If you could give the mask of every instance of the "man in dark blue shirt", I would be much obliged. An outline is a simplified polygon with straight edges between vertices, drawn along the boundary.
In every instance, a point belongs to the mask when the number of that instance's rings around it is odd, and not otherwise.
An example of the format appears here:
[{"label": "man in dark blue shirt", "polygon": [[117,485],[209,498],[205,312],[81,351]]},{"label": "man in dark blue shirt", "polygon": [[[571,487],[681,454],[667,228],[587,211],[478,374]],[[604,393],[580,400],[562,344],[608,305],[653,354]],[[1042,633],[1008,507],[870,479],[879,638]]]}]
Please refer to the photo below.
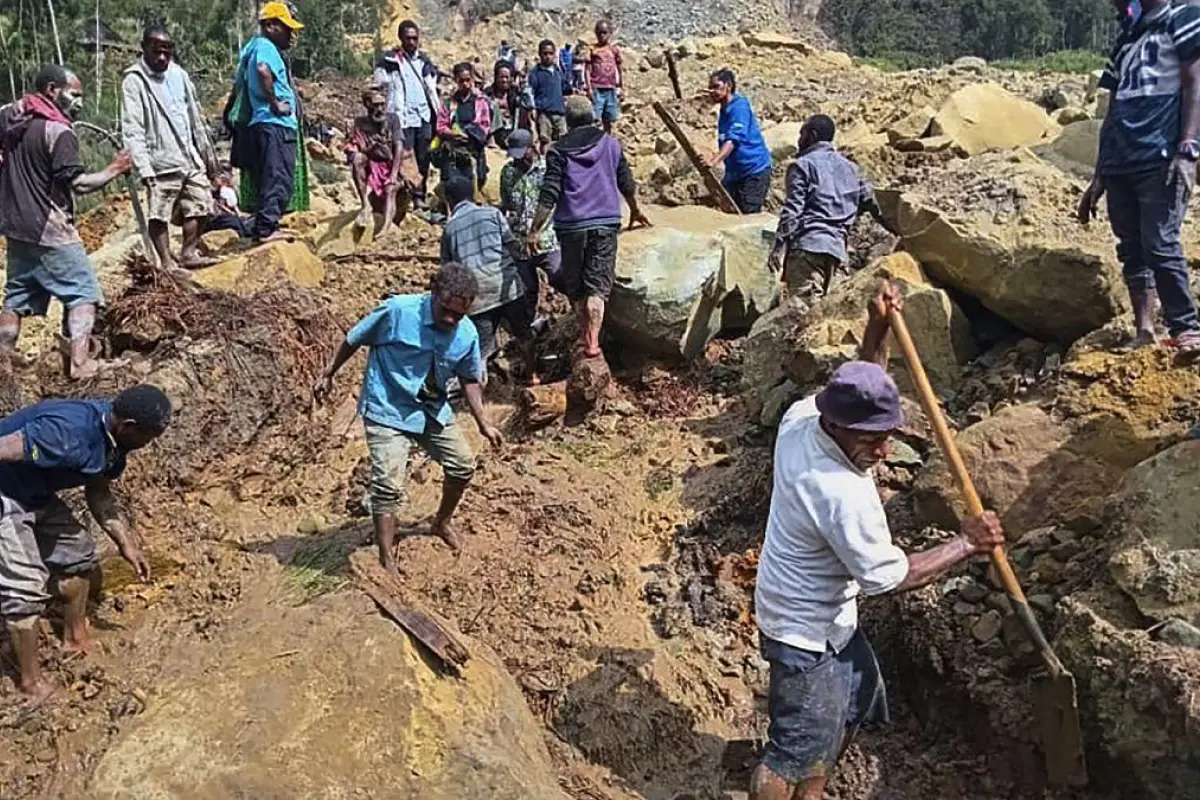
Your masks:
[{"label": "man in dark blue shirt", "polygon": [[527,84],[533,96],[534,109],[539,139],[543,145],[556,141],[567,132],[565,117],[565,105],[564,96],[567,91],[567,80],[562,68],[556,63],[557,55],[555,44],[549,40],[542,40],[538,46],[539,62],[529,73]]},{"label": "man in dark blue shirt", "polygon": [[20,410],[0,421],[0,609],[14,645],[20,673],[19,690],[35,703],[47,697],[53,689],[43,676],[37,649],[37,621],[50,598],[48,583],[52,575],[57,579],[55,590],[65,599],[64,646],[68,651],[86,652],[91,648],[86,613],[90,576],[98,564],[94,539],[58,496],[59,491],[84,485],[89,510],[142,580],[149,580],[149,569],[136,537],[122,519],[109,485],[124,472],[127,453],[145,446],[164,432],[171,418],[171,403],[162,391],[153,386],[141,385],[125,390],[113,400],[49,400]]},{"label": "man in dark blue shirt", "polygon": [[1134,347],[1155,343],[1154,311],[1157,299],[1161,301],[1165,321],[1182,357],[1200,357],[1200,321],[1189,286],[1189,273],[1179,234],[1194,183],[1200,144],[1200,6],[1174,4],[1168,0],[1115,0],[1122,28],[1099,86],[1113,93],[1109,109],[1101,130],[1098,161],[1094,178],[1079,203],[1078,218],[1085,225],[1095,216],[1100,199],[1107,191],[1109,222],[1118,241],[1117,251],[1134,310],[1135,330]]},{"label": "man in dark blue shirt", "polygon": [[742,213],[757,213],[761,211],[769,188],[772,170],[772,157],[763,137],[759,124],[747,98],[736,92],[736,80],[733,72],[722,68],[711,75],[709,85],[710,98],[721,106],[718,119],[718,142],[721,150],[706,159],[710,168],[723,163],[725,168],[723,184]]}]

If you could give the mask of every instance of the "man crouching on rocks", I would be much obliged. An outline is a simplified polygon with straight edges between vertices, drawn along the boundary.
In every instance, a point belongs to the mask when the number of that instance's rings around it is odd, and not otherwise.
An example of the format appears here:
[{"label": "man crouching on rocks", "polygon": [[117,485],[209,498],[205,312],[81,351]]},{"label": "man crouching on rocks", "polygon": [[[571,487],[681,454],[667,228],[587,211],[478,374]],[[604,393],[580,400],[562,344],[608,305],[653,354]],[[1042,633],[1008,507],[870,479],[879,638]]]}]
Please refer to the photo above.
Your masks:
[{"label": "man crouching on rocks", "polygon": [[331,393],[333,376],[362,345],[370,349],[357,411],[364,419],[371,468],[370,489],[371,510],[382,567],[398,576],[395,559],[396,513],[403,498],[412,446],[418,446],[443,467],[445,476],[440,504],[431,531],[456,551],[460,545],[450,521],[475,471],[476,462],[448,400],[447,384],[455,377],[460,381],[479,431],[495,448],[503,444],[502,434],[486,420],[481,382],[485,371],[475,325],[465,317],[478,291],[475,275],[466,266],[453,262],[442,265],[433,278],[429,294],[395,296],[385,301],[351,329],[313,389],[318,402]]},{"label": "man crouching on rocks", "polygon": [[871,302],[860,358],[839,368],[822,391],[792,406],[780,423],[774,458],[774,484],[766,535],[758,570],[755,602],[763,655],[770,665],[768,746],[751,785],[751,800],[820,800],[832,770],[862,724],[888,721],[885,687],[871,645],[858,626],[856,594],[879,595],[920,588],[973,555],[985,554],[1005,540],[1001,526],[993,511],[964,521],[962,533],[953,540],[923,552],[907,555],[894,544],[870,470],[889,454],[889,437],[905,424],[898,389],[886,371],[889,310],[902,308],[896,287],[884,285]]},{"label": "man crouching on rocks", "polygon": [[38,620],[50,598],[49,588],[64,599],[64,649],[73,652],[87,652],[91,649],[86,612],[91,579],[98,563],[95,540],[57,494],[64,489],[85,486],[89,512],[114,541],[139,578],[148,581],[151,573],[134,534],[121,517],[109,484],[124,472],[127,454],[149,444],[166,430],[172,416],[171,402],[160,389],[142,384],[121,392],[114,400],[50,400],[21,409],[0,421],[0,610],[10,634],[20,673],[18,690],[36,704],[50,695],[53,689],[43,676],[38,654]]}]

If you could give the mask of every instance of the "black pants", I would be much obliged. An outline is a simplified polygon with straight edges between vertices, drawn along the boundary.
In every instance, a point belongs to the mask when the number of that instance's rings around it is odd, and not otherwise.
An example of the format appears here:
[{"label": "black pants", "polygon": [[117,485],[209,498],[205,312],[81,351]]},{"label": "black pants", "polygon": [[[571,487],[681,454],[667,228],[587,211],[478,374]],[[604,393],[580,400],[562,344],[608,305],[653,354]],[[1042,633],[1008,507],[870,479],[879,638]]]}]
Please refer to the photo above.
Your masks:
[{"label": "black pants", "polygon": [[761,212],[769,189],[772,175],[771,170],[766,170],[758,174],[747,176],[731,183],[726,183],[725,186],[740,211],[745,214],[757,213]]},{"label": "black pants", "polygon": [[257,158],[253,166],[258,192],[258,207],[251,224],[254,237],[261,239],[274,234],[291,198],[295,182],[297,133],[293,128],[268,123],[250,126]]},{"label": "black pants", "polygon": [[423,123],[421,126],[403,129],[403,146],[413,152],[421,179],[421,185],[413,192],[413,201],[420,201],[424,199],[427,180],[431,163],[431,157],[432,127],[431,123]]}]

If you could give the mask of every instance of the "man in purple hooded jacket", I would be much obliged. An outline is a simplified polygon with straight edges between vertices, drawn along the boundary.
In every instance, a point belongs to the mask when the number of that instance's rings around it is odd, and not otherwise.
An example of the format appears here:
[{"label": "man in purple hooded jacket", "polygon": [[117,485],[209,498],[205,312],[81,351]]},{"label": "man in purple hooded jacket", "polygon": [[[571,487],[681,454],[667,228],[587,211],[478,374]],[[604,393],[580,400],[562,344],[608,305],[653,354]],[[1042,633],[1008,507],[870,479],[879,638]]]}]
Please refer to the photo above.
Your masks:
[{"label": "man in purple hooded jacket", "polygon": [[626,200],[631,212],[629,228],[651,224],[638,206],[635,182],[619,142],[596,126],[591,102],[585,97],[572,95],[566,102],[566,121],[568,132],[546,152],[546,171],[540,191],[539,204],[528,237],[532,247],[552,214],[562,253],[561,281],[579,319],[581,345],[587,358],[600,356],[599,338],[607,300],[615,280],[617,237],[622,221],[621,196]]}]

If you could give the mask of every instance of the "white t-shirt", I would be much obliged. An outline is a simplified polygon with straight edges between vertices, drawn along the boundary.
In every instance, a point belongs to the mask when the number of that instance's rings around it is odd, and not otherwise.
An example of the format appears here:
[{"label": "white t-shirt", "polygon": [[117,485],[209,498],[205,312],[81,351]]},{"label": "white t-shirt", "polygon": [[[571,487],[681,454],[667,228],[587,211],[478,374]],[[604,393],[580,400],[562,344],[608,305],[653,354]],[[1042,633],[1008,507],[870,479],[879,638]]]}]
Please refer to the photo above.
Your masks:
[{"label": "white t-shirt", "polygon": [[858,625],[856,598],[860,590],[868,595],[884,594],[896,588],[909,573],[906,553],[894,545],[872,475],[856,468],[834,440],[821,428],[814,395],[793,405],[780,423],[774,457],[774,483],[766,534],[758,569],[755,600],[758,626],[767,637],[804,650],[823,652],[830,646],[837,652],[847,645]]}]

